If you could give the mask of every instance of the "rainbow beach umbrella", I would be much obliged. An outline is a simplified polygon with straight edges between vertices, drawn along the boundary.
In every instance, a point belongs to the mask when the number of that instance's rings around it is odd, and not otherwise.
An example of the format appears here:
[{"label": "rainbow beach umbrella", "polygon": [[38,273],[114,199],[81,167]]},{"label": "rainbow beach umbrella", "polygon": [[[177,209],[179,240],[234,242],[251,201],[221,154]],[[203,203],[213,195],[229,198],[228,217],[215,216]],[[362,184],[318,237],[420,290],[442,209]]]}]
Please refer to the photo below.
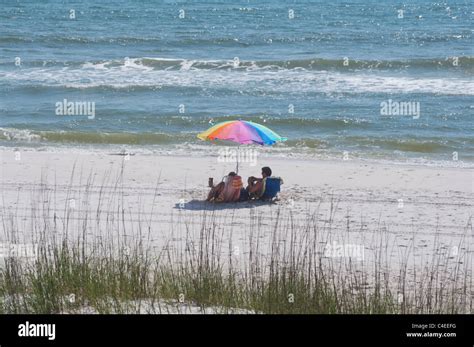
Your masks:
[{"label": "rainbow beach umbrella", "polygon": [[[216,124],[207,130],[197,135],[198,138],[205,141],[208,140],[210,141],[217,140],[229,141],[240,144],[256,144],[264,146],[267,145],[272,145],[278,142],[282,142],[288,139],[280,136],[270,129],[260,124],[249,121],[237,120],[232,121],[227,121]],[[237,162],[237,172],[238,170],[238,160]]]}]

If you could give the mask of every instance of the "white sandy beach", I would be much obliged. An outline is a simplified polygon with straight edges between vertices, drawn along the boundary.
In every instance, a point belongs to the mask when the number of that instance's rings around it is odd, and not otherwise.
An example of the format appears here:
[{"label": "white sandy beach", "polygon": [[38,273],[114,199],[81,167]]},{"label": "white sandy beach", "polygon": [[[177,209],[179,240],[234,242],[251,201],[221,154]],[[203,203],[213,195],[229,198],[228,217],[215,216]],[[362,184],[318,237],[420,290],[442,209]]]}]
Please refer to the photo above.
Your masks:
[{"label": "white sandy beach", "polygon": [[[250,175],[260,175],[260,166],[271,166],[275,175],[284,178],[280,200],[275,204],[240,203],[215,205],[203,202],[208,190],[207,185],[208,176],[217,180],[235,168],[235,164],[218,162],[215,156],[155,155],[138,154],[131,156],[112,155],[108,152],[57,152],[20,150],[20,157],[12,150],[3,150],[1,154],[2,220],[2,238],[8,242],[7,230],[13,216],[17,226],[16,235],[32,235],[35,219],[65,221],[65,206],[70,211],[69,232],[81,231],[81,221],[85,212],[92,228],[87,232],[93,237],[103,237],[97,234],[107,222],[116,225],[117,233],[133,239],[140,230],[146,230],[146,245],[157,250],[184,247],[184,243],[198,237],[204,219],[212,217],[212,223],[216,223],[225,240],[231,239],[239,254],[247,254],[249,250],[249,233],[258,225],[258,234],[270,248],[268,237],[273,229],[278,215],[286,222],[303,231],[309,219],[316,217],[321,228],[321,243],[334,242],[364,247],[365,264],[370,267],[370,261],[384,240],[383,256],[394,268],[403,259],[412,259],[414,267],[421,266],[437,251],[444,250],[454,255],[467,254],[471,263],[473,246],[472,217],[474,211],[473,176],[472,169],[385,164],[347,160],[334,161],[270,158],[260,158],[256,166],[242,164],[239,173],[245,179]],[[118,178],[123,165],[123,180]],[[406,256],[407,249],[415,258]]]}]

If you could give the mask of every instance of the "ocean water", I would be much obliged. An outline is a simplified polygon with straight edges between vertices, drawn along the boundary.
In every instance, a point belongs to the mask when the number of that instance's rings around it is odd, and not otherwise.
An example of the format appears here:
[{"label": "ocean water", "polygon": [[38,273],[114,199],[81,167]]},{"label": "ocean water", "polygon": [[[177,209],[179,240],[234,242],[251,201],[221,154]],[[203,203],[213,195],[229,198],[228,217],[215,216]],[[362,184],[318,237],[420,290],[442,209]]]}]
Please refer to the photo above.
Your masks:
[{"label": "ocean water", "polygon": [[[92,149],[105,147],[113,149],[130,148],[135,151],[161,149],[207,150],[211,145],[198,140],[195,135],[219,121],[241,119],[259,122],[288,138],[287,142],[269,150],[279,154],[337,157],[347,155],[361,158],[410,161],[474,163],[474,3],[470,0],[444,1],[410,1],[408,5],[398,1],[223,1],[184,2],[164,1],[2,1],[0,5],[0,146],[12,147],[25,146],[36,148],[65,147]],[[64,102],[89,102],[89,113],[77,111],[72,115],[61,115],[57,106]]]}]

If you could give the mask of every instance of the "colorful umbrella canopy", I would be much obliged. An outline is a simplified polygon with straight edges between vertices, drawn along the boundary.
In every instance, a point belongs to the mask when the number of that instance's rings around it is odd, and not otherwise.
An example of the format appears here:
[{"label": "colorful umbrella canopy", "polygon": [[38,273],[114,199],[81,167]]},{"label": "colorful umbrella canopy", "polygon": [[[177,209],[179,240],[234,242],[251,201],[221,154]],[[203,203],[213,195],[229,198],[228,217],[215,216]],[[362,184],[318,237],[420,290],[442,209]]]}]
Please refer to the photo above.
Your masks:
[{"label": "colorful umbrella canopy", "polygon": [[271,145],[277,142],[282,142],[288,139],[280,136],[270,129],[260,124],[248,121],[236,120],[218,123],[206,131],[199,134],[198,137],[202,140],[223,140],[235,142],[241,144],[248,144]]}]

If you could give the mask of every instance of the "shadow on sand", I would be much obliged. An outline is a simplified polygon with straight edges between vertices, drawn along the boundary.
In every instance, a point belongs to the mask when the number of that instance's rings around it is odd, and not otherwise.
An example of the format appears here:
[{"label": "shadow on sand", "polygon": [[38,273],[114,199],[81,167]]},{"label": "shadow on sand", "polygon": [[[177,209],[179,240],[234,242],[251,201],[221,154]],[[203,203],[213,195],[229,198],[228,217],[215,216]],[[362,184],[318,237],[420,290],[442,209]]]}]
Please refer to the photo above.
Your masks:
[{"label": "shadow on sand", "polygon": [[237,209],[241,209],[250,208],[267,205],[272,205],[276,202],[266,201],[261,201],[255,200],[242,202],[232,203],[221,203],[207,202],[203,200],[198,200],[194,199],[194,200],[189,201],[182,204],[176,203],[174,207],[176,209],[193,210],[197,211],[202,210],[214,210]]}]

